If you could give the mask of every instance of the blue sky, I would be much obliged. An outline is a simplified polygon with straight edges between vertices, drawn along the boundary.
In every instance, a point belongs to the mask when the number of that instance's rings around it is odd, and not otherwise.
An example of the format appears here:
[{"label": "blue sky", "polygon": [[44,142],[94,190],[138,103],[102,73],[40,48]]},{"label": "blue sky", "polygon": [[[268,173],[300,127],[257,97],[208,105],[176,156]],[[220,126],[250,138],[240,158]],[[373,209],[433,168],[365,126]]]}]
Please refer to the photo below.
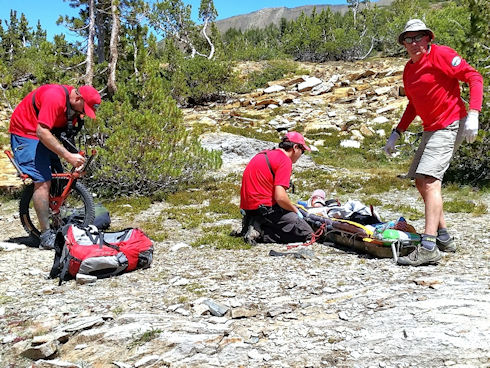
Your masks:
[{"label": "blue sky", "polygon": [[[24,13],[32,27],[36,26],[38,20],[40,20],[43,29],[47,30],[48,34],[48,39],[52,39],[55,34],[64,33],[69,41],[75,36],[64,27],[56,25],[56,21],[60,15],[76,15],[75,10],[69,7],[68,2],[61,0],[0,0],[0,18],[2,21],[2,25],[5,29],[5,24],[2,20],[9,20],[11,9],[17,10],[18,18],[22,12]],[[237,0],[214,0],[214,4],[218,14],[218,19],[222,19],[236,15],[249,13],[263,8],[278,7],[286,7],[291,8],[304,5],[335,4],[346,4],[346,0],[330,0],[326,1],[316,0],[252,0],[245,1]],[[200,0],[184,0],[184,3],[192,6],[192,17],[196,21]]]}]

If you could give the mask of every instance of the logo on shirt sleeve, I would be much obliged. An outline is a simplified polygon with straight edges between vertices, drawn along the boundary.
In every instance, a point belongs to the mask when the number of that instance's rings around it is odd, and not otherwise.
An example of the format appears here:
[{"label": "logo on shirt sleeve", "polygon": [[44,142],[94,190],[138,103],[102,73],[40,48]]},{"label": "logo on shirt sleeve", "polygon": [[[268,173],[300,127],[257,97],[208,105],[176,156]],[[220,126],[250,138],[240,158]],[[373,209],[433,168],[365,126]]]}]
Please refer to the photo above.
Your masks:
[{"label": "logo on shirt sleeve", "polygon": [[456,56],[452,59],[451,64],[454,67],[458,66],[461,62],[462,61],[461,57],[457,56]]}]

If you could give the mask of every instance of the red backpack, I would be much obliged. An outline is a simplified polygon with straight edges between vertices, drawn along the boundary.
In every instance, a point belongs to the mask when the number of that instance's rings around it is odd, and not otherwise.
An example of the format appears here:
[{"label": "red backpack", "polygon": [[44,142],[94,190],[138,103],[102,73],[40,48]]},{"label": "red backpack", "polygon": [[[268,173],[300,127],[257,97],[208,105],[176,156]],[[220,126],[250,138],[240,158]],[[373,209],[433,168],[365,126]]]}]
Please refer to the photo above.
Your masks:
[{"label": "red backpack", "polygon": [[63,280],[75,278],[78,273],[96,276],[102,278],[114,276],[126,272],[150,267],[153,256],[153,242],[138,228],[129,228],[116,232],[101,232],[93,225],[83,228],[73,225],[67,225],[57,233],[55,244],[55,257],[53,266],[50,273],[51,278],[60,277],[60,285]]}]

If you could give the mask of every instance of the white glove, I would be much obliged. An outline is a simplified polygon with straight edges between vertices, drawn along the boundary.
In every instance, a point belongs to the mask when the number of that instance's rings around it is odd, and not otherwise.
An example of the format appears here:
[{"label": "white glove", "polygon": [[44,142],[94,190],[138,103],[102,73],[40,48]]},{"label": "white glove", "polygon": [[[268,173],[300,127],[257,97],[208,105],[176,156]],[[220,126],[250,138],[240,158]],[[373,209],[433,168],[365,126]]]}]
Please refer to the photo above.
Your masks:
[{"label": "white glove", "polygon": [[304,217],[302,213],[300,213],[302,212],[298,210],[297,213],[298,218],[303,219]]},{"label": "white glove", "polygon": [[471,143],[474,142],[478,133],[479,119],[479,113],[476,111],[472,110],[467,115],[464,127],[463,136],[466,140],[467,143]]},{"label": "white glove", "polygon": [[400,134],[395,130],[393,130],[386,144],[383,149],[383,150],[388,156],[392,156],[396,151],[395,146],[395,144],[400,137]]}]

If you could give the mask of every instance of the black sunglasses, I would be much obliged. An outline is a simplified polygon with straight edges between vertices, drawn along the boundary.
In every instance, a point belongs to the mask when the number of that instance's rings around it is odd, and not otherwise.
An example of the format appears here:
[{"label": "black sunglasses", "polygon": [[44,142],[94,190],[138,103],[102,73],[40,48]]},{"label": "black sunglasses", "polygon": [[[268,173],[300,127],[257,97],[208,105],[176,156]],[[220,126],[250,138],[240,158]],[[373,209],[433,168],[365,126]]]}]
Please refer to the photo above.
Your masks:
[{"label": "black sunglasses", "polygon": [[419,34],[415,36],[410,37],[406,37],[404,38],[404,42],[409,44],[415,42],[413,41],[418,42],[420,41],[428,34],[424,33],[423,34]]}]

